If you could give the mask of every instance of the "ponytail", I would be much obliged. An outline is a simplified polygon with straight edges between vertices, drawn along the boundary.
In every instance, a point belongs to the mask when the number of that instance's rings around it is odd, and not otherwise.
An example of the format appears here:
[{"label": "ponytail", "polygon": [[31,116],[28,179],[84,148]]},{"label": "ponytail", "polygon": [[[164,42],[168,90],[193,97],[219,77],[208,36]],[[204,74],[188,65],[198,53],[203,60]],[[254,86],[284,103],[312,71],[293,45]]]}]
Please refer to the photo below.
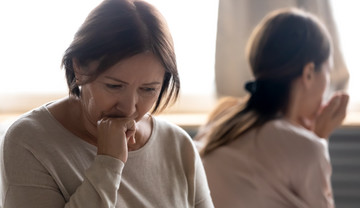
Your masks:
[{"label": "ponytail", "polygon": [[201,139],[203,146],[200,150],[200,154],[204,156],[219,147],[229,143],[235,140],[250,130],[263,124],[280,116],[279,112],[283,112],[286,108],[289,94],[290,82],[278,82],[262,80],[263,81],[249,82],[244,86],[252,95],[242,102],[237,98],[238,102],[232,101],[236,98],[227,97],[220,101],[209,118],[207,123],[199,132],[195,138],[197,140]]}]

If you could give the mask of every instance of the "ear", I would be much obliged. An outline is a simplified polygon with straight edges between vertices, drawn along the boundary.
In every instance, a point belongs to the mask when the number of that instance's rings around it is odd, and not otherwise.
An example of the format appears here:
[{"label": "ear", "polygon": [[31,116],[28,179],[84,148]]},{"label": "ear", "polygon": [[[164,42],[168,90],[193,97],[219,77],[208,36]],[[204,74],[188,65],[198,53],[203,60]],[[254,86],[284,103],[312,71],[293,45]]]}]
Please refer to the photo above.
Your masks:
[{"label": "ear", "polygon": [[315,81],[315,64],[312,62],[310,62],[306,64],[303,69],[302,78],[301,78],[304,85],[306,89],[312,88],[311,87]]},{"label": "ear", "polygon": [[81,70],[81,69],[78,59],[74,58],[72,58],[72,63],[75,76],[76,82],[79,86],[80,84],[82,79]]},{"label": "ear", "polygon": [[79,59],[73,58],[72,59],[72,63],[75,75],[78,74],[79,74],[80,70],[80,66],[78,60]]}]

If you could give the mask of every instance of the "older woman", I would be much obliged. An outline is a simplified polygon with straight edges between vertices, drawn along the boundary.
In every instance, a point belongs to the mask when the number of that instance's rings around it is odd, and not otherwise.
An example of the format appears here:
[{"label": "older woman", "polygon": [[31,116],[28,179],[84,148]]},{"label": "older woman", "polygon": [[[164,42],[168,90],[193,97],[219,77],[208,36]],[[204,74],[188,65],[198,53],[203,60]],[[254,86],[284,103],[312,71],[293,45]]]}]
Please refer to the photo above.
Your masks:
[{"label": "older woman", "polygon": [[176,126],[153,116],[148,112],[159,112],[177,98],[180,86],[172,40],[165,21],[161,15],[152,5],[140,0],[105,0],[91,12],[76,34],[73,41],[65,53],[62,62],[65,69],[70,95],[66,98],[48,103],[23,115],[9,129],[4,139],[2,154],[3,206],[7,208],[31,207],[35,208],[78,207],[84,208],[117,207],[213,207],[202,163],[191,139],[183,130]]}]

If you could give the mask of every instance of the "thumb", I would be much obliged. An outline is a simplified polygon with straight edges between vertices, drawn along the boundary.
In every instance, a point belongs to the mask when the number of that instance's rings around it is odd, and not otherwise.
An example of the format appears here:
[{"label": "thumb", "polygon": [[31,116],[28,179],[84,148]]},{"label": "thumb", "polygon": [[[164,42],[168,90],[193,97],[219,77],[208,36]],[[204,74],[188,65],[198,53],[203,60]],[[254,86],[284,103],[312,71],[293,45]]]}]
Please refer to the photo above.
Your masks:
[{"label": "thumb", "polygon": [[130,121],[125,124],[125,128],[126,128],[125,130],[126,138],[129,140],[132,136],[134,140],[135,136],[136,130],[136,124],[135,120],[132,120]]}]

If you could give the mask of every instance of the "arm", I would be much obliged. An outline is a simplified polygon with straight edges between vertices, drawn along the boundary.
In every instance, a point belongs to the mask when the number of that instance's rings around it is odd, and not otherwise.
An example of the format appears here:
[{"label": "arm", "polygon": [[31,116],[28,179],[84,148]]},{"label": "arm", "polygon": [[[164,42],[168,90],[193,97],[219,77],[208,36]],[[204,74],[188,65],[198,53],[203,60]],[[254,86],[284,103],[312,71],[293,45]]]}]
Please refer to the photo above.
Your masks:
[{"label": "arm", "polygon": [[[70,208],[83,207],[114,207],[117,200],[117,195],[120,184],[122,170],[127,157],[127,147],[126,142],[133,136],[134,130],[134,120],[123,119],[120,121],[111,122],[111,118],[100,122],[99,127],[98,154],[93,163],[84,173],[79,173],[84,179],[78,187],[73,188],[77,190],[70,196],[66,196],[60,189],[64,190],[65,188],[59,179],[58,175],[66,175],[66,172],[71,170],[66,169],[61,172],[50,172],[42,160],[45,159],[38,155],[36,151],[21,142],[14,142],[10,139],[21,137],[25,137],[22,132],[27,132],[18,130],[9,135],[5,140],[3,156],[3,168],[4,184],[3,188],[5,193],[4,202],[4,206],[9,208],[16,207],[43,208],[52,207],[57,208],[66,207]],[[77,183],[76,179],[68,178],[68,180],[73,181]],[[114,132],[119,129],[123,131]],[[69,158],[65,158],[64,163]],[[117,125],[123,125],[122,128]],[[120,145],[125,144],[125,147]]]},{"label": "arm", "polygon": [[65,206],[66,208],[83,207],[115,207],[117,200],[117,195],[121,180],[121,171],[124,167],[124,163],[114,158],[108,156],[102,155],[97,155],[95,160],[91,167],[85,172],[85,178],[82,184],[78,187],[76,191],[70,198],[69,202]]},{"label": "arm", "polygon": [[121,175],[121,171],[124,165],[121,161],[107,156],[96,156],[94,163],[85,172],[84,180],[76,190],[67,203],[65,197],[61,191],[52,175],[46,169],[33,153],[27,149],[21,147],[20,145],[8,143],[5,147],[4,156],[2,171],[5,178],[3,186],[5,195],[3,206],[9,208],[25,207],[30,208],[61,208],[65,207],[69,208],[90,207],[114,207],[116,202],[116,197],[117,191],[120,185]]}]

